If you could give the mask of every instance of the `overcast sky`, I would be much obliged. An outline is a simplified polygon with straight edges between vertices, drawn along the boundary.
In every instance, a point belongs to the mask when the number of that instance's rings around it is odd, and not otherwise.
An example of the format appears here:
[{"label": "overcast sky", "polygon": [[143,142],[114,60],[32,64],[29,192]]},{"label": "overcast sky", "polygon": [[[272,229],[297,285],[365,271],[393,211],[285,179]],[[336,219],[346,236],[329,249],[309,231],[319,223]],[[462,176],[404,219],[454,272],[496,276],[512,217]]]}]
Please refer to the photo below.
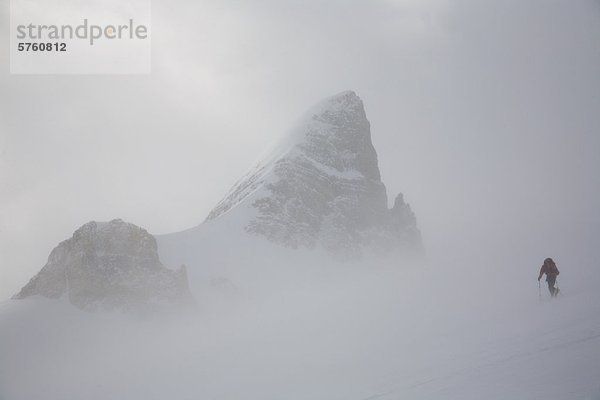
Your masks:
[{"label": "overcast sky", "polygon": [[600,227],[600,3],[596,0],[464,0],[280,1],[154,1],[152,5],[152,75],[26,76],[10,75],[7,54],[8,1],[2,0],[2,39],[0,87],[0,300],[17,292],[44,264],[51,249],[86,221],[119,218],[138,224],[153,233],[169,233],[197,225],[236,180],[253,165],[262,152],[285,133],[304,110],[322,98],[351,88],[364,100],[390,202],[400,190],[416,212],[426,247],[435,254],[470,245],[484,254],[509,251],[521,252],[531,246],[540,251],[558,251],[562,240],[589,239],[591,255]]}]

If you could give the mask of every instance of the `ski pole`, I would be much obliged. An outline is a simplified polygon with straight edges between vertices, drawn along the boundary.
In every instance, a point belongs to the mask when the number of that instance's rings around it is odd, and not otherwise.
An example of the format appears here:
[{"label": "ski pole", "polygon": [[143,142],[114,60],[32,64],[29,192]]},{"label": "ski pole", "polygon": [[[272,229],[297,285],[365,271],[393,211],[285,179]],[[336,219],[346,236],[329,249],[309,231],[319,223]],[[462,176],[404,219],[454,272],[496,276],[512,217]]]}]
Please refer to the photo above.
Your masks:
[{"label": "ski pole", "polygon": [[539,295],[539,299],[541,299],[541,285],[539,279],[538,282],[538,287]]}]

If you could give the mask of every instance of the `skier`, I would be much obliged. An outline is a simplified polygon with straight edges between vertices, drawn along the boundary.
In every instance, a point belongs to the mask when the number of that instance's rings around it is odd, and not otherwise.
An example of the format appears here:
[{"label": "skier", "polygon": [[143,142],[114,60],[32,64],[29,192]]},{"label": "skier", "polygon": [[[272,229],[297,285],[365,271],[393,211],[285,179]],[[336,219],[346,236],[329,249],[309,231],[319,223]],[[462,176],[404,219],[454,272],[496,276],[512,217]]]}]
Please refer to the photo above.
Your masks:
[{"label": "skier", "polygon": [[548,288],[552,297],[558,296],[559,289],[554,286],[556,281],[557,276],[559,275],[559,271],[554,261],[550,258],[546,258],[542,266],[538,278],[538,282],[542,278],[543,274],[546,274],[546,281],[548,284]]}]

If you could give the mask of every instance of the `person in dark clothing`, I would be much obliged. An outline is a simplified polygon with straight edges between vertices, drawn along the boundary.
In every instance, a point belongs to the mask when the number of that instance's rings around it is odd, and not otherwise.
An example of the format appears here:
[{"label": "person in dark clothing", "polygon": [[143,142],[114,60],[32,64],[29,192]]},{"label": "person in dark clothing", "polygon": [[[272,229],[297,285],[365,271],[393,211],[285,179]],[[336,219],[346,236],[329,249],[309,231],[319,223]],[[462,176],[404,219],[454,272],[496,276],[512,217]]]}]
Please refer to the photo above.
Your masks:
[{"label": "person in dark clothing", "polygon": [[559,292],[559,289],[555,287],[556,279],[560,272],[559,271],[554,261],[550,258],[546,258],[542,266],[538,278],[538,282],[545,273],[546,275],[546,281],[548,284],[548,288],[551,295],[553,297],[557,296]]}]

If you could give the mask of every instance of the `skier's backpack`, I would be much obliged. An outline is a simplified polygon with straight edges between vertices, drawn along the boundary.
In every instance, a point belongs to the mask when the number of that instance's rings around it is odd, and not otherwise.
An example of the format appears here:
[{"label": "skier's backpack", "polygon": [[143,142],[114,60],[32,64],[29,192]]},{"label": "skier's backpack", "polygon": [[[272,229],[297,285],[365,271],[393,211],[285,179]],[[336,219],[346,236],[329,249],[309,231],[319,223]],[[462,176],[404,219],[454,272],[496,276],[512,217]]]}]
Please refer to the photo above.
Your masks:
[{"label": "skier's backpack", "polygon": [[547,258],[545,261],[546,269],[546,273],[552,275],[559,275],[560,272],[559,271],[555,263],[551,258]]}]

